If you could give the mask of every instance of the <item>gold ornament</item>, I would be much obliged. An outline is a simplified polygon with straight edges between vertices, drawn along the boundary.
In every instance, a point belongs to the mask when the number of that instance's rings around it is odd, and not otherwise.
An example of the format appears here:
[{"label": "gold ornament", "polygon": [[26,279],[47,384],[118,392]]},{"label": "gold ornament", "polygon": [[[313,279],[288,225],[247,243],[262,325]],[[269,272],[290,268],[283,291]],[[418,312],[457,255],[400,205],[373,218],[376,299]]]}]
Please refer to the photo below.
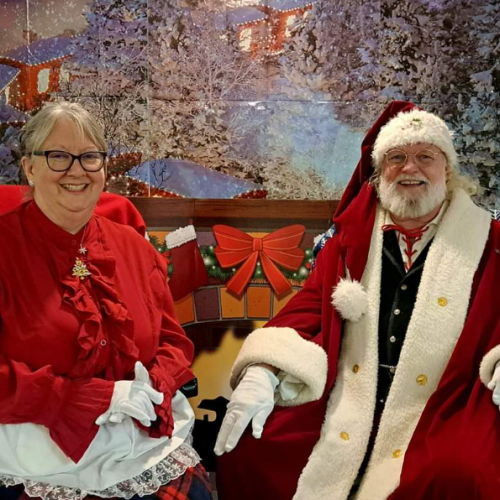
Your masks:
[{"label": "gold ornament", "polygon": [[72,276],[77,277],[82,281],[87,277],[91,275],[91,274],[86,265],[81,259],[77,258],[76,257],[75,263],[72,269]]}]

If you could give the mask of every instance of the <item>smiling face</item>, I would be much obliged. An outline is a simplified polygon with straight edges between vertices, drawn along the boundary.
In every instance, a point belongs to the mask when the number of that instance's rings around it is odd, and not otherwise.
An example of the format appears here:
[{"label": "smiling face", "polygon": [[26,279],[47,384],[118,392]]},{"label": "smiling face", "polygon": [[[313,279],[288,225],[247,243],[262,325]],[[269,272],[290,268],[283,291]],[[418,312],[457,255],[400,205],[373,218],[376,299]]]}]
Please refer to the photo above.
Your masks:
[{"label": "smiling face", "polygon": [[[378,189],[380,201],[383,207],[391,213],[401,218],[420,218],[439,208],[445,199],[447,194],[446,181],[449,170],[446,157],[437,146],[426,143],[420,143],[415,145],[398,147],[397,149],[409,155],[405,164],[400,167],[391,167],[385,160],[382,164],[382,170]],[[435,159],[428,165],[419,165],[416,161],[414,155],[424,150],[429,150],[435,154]]]},{"label": "smiling face", "polygon": [[[48,167],[46,156],[23,156],[22,164],[28,179],[34,183],[34,199],[38,206],[50,220],[69,232],[76,233],[83,227],[90,218],[104,186],[105,180],[105,167],[97,172],[86,172],[82,167],[79,161],[75,160],[69,170],[65,172],[55,172]],[[43,151],[52,150],[64,151],[77,155],[91,151],[99,151],[101,148],[85,135],[73,120],[60,116],[56,121],[50,133],[39,149]]]}]

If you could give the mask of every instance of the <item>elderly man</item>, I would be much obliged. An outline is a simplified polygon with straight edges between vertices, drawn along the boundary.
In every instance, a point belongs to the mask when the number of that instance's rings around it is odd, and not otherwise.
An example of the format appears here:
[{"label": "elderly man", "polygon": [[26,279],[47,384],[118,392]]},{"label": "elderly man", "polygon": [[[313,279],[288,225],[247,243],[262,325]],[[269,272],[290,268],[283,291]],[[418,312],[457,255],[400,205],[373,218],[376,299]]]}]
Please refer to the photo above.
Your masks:
[{"label": "elderly man", "polygon": [[469,199],[476,186],[458,173],[458,162],[450,130],[440,118],[404,102],[394,102],[387,108],[368,133],[362,145],[362,157],[340,203],[334,220],[337,232],[320,253],[315,270],[299,294],[273,320],[247,338],[234,365],[231,382],[235,389],[217,442],[219,499],[224,500],[347,500],[448,500],[500,499],[500,417],[496,403],[500,402],[500,370],[494,371],[500,354],[500,317],[498,305],[500,289],[500,225]]}]

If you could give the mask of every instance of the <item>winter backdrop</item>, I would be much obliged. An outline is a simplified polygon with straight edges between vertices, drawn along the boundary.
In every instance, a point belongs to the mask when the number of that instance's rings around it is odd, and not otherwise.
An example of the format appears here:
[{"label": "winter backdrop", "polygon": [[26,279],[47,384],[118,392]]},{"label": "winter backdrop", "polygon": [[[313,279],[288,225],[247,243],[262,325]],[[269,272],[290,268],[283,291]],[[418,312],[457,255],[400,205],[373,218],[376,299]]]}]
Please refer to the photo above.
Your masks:
[{"label": "winter backdrop", "polygon": [[0,0],[0,183],[19,183],[19,132],[25,120],[47,100],[78,100],[102,121],[110,145],[109,190],[130,195],[208,197],[262,197],[300,199],[338,199],[357,162],[362,137],[380,111],[393,99],[407,99],[441,115],[455,131],[463,169],[481,179],[483,203],[498,209],[500,141],[500,3],[496,0],[384,0],[380,2],[357,0]]}]

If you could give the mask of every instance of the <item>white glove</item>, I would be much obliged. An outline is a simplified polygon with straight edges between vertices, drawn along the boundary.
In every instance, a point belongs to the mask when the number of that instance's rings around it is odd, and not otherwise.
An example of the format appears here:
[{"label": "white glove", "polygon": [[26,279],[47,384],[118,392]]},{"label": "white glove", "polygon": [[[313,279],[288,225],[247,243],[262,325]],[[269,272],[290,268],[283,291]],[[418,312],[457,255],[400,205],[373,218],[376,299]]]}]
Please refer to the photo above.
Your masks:
[{"label": "white glove", "polygon": [[494,373],[491,380],[488,384],[487,388],[493,391],[492,398],[495,405],[500,406],[500,362],[497,362]]},{"label": "white glove", "polygon": [[278,378],[269,369],[259,366],[250,366],[244,376],[233,393],[227,407],[227,411],[219,433],[214,451],[219,456],[234,449],[247,426],[252,420],[252,435],[259,440],[262,434],[264,425],[274,406],[276,388],[279,383]]},{"label": "white glove", "polygon": [[[152,384],[147,370],[141,362],[137,361],[134,369],[135,377],[134,381],[143,382],[147,384],[152,388]],[[108,422],[115,423],[121,423],[125,419],[130,417],[122,412],[115,412],[108,415]],[[107,423],[106,421],[101,423]]]},{"label": "white glove", "polygon": [[97,418],[96,425],[102,425],[109,422],[116,423],[122,422],[125,418],[130,417],[134,418],[147,427],[151,426],[151,422],[157,419],[153,404],[161,404],[164,398],[163,394],[153,389],[150,382],[148,372],[142,363],[136,361],[135,370],[135,381],[117,381],[115,384],[111,402],[108,410]]}]

